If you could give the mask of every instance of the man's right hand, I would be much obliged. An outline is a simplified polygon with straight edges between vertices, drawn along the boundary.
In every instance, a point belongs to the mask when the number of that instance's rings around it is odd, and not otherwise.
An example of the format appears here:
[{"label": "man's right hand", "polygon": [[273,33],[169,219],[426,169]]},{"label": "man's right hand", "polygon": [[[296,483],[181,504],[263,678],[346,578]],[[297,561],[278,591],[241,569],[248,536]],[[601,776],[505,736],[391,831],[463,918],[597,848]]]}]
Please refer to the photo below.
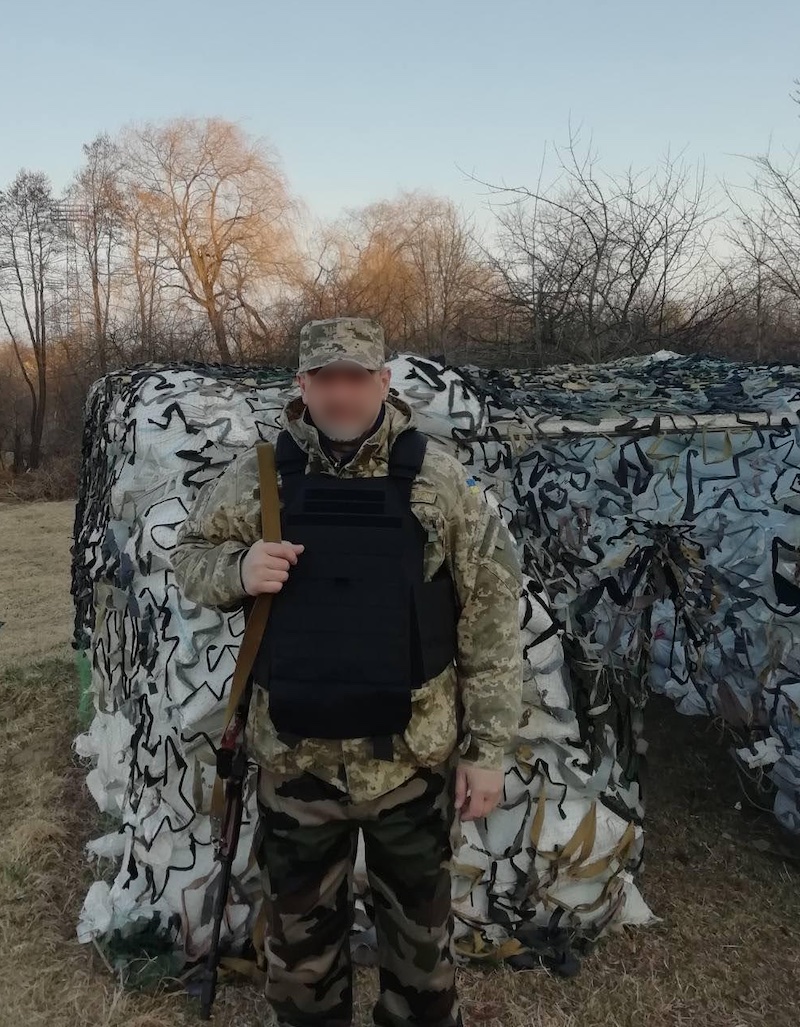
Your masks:
[{"label": "man's right hand", "polygon": [[284,541],[280,543],[266,542],[259,540],[250,547],[242,562],[241,569],[242,582],[247,593],[252,596],[264,593],[278,593],[288,578],[290,567],[296,565],[299,554],[304,551],[304,546]]}]

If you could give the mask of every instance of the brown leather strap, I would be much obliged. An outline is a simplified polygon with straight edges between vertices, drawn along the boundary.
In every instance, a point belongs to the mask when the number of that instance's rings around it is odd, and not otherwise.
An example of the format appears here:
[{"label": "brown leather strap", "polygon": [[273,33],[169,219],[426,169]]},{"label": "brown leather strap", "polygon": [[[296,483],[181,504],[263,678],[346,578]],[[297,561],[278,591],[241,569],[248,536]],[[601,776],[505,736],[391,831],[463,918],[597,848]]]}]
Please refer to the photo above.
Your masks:
[{"label": "brown leather strap", "polygon": [[[226,711],[222,738],[229,729],[245,690],[266,626],[271,606],[272,594],[258,594],[246,623],[236,662]],[[262,541],[281,542],[280,507],[277,484],[274,446],[270,443],[257,443],[261,507]],[[212,833],[221,822],[224,803],[224,788],[222,779],[217,776],[214,783],[210,811],[212,822]]]},{"label": "brown leather strap", "polygon": [[[247,682],[266,627],[272,600],[272,594],[259,594],[246,624],[235,667],[226,719],[226,727],[229,725]],[[281,542],[280,510],[277,485],[274,447],[269,443],[258,443],[257,448],[260,486],[262,529],[262,540],[266,542]]]}]

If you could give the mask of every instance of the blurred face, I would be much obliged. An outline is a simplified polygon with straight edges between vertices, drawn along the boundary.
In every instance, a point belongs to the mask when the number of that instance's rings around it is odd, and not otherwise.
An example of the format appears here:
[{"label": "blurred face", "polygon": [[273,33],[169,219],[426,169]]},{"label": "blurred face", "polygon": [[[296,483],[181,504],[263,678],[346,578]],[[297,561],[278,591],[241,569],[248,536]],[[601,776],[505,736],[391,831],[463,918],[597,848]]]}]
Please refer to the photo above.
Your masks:
[{"label": "blurred face", "polygon": [[317,370],[301,373],[298,377],[302,398],[307,407],[313,421],[320,431],[334,441],[345,442],[355,440],[368,431],[379,415],[382,404],[388,395],[391,372],[389,368],[384,368],[379,371],[370,371],[350,361],[338,361]]}]

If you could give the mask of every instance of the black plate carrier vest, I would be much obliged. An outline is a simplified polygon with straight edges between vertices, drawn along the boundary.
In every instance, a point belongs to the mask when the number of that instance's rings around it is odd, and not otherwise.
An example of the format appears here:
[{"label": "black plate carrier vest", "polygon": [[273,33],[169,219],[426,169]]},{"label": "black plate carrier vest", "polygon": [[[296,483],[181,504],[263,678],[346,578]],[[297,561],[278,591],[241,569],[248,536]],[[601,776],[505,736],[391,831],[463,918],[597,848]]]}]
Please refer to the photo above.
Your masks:
[{"label": "black plate carrier vest", "polygon": [[457,610],[451,578],[444,566],[430,582],[423,582],[423,552],[427,535],[410,508],[411,487],[423,461],[427,439],[414,428],[400,434],[390,451],[388,476],[341,479],[331,474],[305,473],[307,455],[285,430],[279,434],[275,460],[282,479],[282,538],[305,546],[282,589],[274,598],[267,628],[254,664],[253,679],[269,691],[270,716],[279,733],[300,738],[382,738],[403,731],[410,719],[412,690],[443,671],[455,657]]}]

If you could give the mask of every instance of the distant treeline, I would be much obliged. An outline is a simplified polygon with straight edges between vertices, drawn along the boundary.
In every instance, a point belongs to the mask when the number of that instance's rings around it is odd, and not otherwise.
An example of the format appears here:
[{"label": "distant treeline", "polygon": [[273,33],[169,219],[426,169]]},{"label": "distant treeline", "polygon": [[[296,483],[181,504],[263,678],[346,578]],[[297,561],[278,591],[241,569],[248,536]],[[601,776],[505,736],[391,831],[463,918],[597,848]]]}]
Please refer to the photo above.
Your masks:
[{"label": "distant treeline", "polygon": [[709,351],[748,361],[796,360],[800,328],[800,163],[764,155],[747,160],[748,188],[709,187],[700,168],[668,157],[645,170],[612,175],[575,139],[558,152],[553,183],[500,188],[487,183],[494,228],[478,233],[471,219],[447,198],[412,192],[348,212],[332,224],[315,223],[293,194],[274,152],[225,120],[177,120],[127,129],[115,139],[103,134],[84,147],[84,162],[64,196],[55,196],[46,173],[22,170],[0,195],[0,469],[15,474],[77,451],[83,401],[90,382],[115,367],[146,360],[195,359],[292,365],[299,326],[307,320],[346,314],[380,319],[392,348],[445,357],[448,362],[519,366],[567,362],[594,362],[664,349]]}]

